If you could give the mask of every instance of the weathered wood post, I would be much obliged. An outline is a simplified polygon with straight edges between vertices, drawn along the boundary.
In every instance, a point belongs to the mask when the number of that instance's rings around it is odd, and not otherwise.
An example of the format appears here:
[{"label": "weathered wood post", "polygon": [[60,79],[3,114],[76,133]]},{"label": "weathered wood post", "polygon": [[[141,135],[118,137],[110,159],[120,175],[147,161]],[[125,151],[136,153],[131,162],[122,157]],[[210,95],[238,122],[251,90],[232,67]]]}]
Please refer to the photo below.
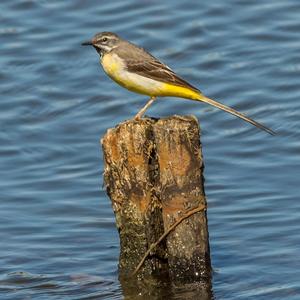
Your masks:
[{"label": "weathered wood post", "polygon": [[169,279],[175,286],[210,282],[211,273],[206,210],[206,203],[203,185],[203,164],[201,147],[199,137],[199,127],[197,119],[191,116],[173,116],[168,118],[160,119],[144,118],[138,121],[132,120],[120,124],[115,128],[109,129],[102,140],[105,165],[104,176],[107,192],[112,202],[120,237],[120,254],[119,267],[120,277],[130,277],[148,249],[154,243],[177,221],[182,217],[182,221],[154,248],[146,258],[136,275],[140,278],[163,275]]}]

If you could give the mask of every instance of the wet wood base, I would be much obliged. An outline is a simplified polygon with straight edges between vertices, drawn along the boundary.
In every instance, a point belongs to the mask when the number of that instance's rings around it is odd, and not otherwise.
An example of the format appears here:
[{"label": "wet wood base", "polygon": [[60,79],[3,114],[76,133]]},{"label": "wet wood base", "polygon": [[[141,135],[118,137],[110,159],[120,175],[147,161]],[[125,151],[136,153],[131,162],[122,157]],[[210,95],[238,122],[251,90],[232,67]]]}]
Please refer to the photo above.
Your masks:
[{"label": "wet wood base", "polygon": [[[180,218],[190,211],[198,207],[206,207],[206,203],[203,185],[203,165],[202,154],[199,136],[199,125],[197,119],[191,116],[173,116],[168,118],[160,119],[144,118],[140,120],[131,120],[120,124],[115,128],[109,129],[102,140],[105,165],[104,176],[107,192],[111,200],[120,237],[120,247],[119,270],[120,278],[129,278],[150,246],[160,238],[162,234]],[[206,210],[204,209],[185,219],[177,226],[152,250],[137,273],[138,279],[151,278],[166,278],[176,286],[209,282],[211,273]]]}]

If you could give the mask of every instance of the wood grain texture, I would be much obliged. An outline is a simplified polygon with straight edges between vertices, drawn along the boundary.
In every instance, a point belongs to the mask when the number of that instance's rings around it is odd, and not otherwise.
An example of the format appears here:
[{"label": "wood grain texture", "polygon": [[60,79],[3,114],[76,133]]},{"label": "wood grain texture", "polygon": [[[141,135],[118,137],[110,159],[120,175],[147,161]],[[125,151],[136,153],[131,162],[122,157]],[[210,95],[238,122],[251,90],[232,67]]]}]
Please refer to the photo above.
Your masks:
[{"label": "wood grain texture", "polygon": [[[120,237],[120,258],[119,265],[120,277],[125,277],[132,273],[147,250],[174,222],[188,211],[206,203],[203,185],[203,163],[201,147],[199,137],[199,125],[196,118],[189,116],[182,117],[174,116],[163,119],[155,119],[145,118],[137,121],[131,120],[120,124],[115,128],[108,130],[102,141],[105,164],[104,176],[107,192],[111,200]],[[154,251],[146,260],[139,274],[140,278],[151,276],[162,275],[176,285],[210,282],[210,260],[206,212],[199,212],[180,223]]]}]

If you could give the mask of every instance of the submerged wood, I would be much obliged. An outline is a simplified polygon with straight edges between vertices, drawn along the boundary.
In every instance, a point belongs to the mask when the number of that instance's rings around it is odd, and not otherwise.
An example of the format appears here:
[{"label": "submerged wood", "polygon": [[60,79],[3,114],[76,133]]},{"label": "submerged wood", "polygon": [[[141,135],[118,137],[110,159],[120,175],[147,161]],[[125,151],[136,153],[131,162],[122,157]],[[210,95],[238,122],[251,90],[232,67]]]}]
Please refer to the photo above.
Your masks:
[{"label": "submerged wood", "polygon": [[[189,211],[201,206],[206,206],[203,184],[203,164],[201,148],[199,137],[199,127],[197,119],[191,116],[173,116],[168,118],[160,119],[144,118],[140,120],[131,120],[120,124],[115,128],[109,129],[102,140],[105,165],[104,176],[107,192],[111,200],[120,237],[120,248],[119,271],[120,277],[126,278],[131,275],[151,245],[157,241],[165,231]],[[176,286],[210,281],[210,261],[206,210],[195,213],[184,220],[157,245],[146,259],[138,273],[139,278],[160,277],[166,277]]]}]

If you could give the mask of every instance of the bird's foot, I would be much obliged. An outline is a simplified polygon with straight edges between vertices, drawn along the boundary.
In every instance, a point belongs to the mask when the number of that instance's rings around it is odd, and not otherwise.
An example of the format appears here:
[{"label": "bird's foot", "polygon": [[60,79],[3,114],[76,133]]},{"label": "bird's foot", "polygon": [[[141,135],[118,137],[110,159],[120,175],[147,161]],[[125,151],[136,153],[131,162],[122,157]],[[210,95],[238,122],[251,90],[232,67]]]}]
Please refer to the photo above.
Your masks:
[{"label": "bird's foot", "polygon": [[138,112],[134,118],[135,121],[136,119],[136,121],[141,119],[146,111],[150,106],[156,99],[156,97],[151,97],[143,108]]},{"label": "bird's foot", "polygon": [[141,119],[143,116],[143,111],[141,114],[141,111],[139,112],[135,115],[133,119],[136,121],[142,120]]}]

